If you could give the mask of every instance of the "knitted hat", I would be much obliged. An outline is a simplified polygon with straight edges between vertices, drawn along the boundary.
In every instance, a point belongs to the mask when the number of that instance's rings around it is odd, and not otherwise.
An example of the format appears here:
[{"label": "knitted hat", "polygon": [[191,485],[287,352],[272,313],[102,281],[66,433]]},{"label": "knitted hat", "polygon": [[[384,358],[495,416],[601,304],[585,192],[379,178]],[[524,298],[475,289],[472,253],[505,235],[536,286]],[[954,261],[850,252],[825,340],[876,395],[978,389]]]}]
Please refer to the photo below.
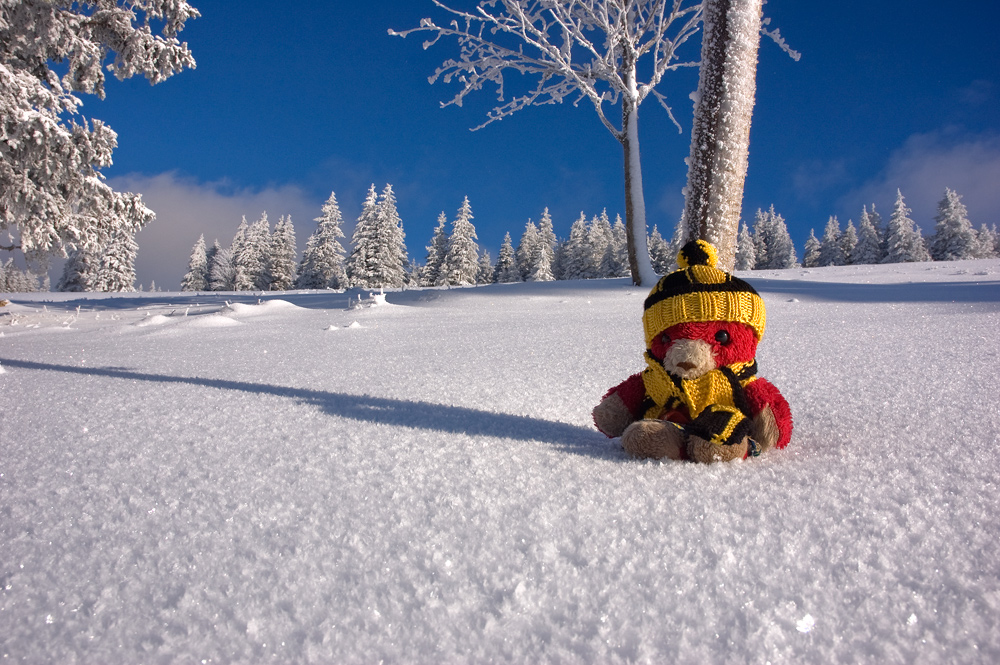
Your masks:
[{"label": "knitted hat", "polygon": [[758,340],[763,337],[765,325],[765,309],[763,299],[747,282],[717,268],[717,251],[712,245],[702,240],[688,242],[680,251],[677,260],[679,269],[661,278],[645,300],[643,318],[646,346],[650,347],[655,336],[664,330],[679,323],[692,322],[727,321],[744,323],[754,329]]}]

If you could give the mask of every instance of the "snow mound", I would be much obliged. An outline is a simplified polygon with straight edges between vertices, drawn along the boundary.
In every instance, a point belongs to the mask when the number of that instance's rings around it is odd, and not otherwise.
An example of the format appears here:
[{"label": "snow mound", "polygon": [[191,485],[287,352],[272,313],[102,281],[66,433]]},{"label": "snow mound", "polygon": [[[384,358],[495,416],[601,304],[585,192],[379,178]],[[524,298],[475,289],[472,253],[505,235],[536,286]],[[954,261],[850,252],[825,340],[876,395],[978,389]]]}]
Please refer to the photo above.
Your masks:
[{"label": "snow mound", "polygon": [[217,312],[216,314],[199,316],[187,317],[177,325],[187,328],[206,328],[229,327],[242,325],[241,322]]},{"label": "snow mound", "polygon": [[170,322],[170,317],[160,314],[148,316],[132,324],[138,327],[159,326]]},{"label": "snow mound", "polygon": [[220,309],[220,313],[229,316],[250,316],[294,310],[301,310],[302,308],[288,301],[279,299],[261,301],[256,304],[236,303],[229,303]]}]

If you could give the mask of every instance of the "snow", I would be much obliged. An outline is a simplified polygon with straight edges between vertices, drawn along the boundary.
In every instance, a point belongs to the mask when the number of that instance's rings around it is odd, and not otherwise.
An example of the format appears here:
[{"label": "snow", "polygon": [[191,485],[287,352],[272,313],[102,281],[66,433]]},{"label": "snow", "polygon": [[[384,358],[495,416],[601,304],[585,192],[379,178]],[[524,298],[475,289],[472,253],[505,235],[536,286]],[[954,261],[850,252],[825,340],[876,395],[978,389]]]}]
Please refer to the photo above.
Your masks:
[{"label": "snow", "polygon": [[[769,311],[759,366],[791,402],[796,427],[790,447],[752,460],[713,466],[632,460],[591,426],[589,412],[608,388],[641,367],[643,290],[621,279],[388,292],[386,306],[350,307],[359,293],[16,295],[0,311],[0,656],[8,662],[551,662],[990,663],[1000,661],[1000,516],[996,331],[1000,322],[1000,260],[740,272],[761,291]],[[192,322],[224,320],[236,324],[221,328]]]}]

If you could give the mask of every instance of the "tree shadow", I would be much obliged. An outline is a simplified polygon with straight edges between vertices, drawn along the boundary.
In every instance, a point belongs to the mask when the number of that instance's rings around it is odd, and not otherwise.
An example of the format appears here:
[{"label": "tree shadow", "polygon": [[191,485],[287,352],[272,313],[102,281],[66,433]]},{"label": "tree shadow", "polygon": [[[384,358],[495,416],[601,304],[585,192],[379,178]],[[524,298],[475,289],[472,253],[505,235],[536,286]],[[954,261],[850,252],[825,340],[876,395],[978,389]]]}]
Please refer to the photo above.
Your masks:
[{"label": "tree shadow", "polygon": [[135,381],[185,384],[264,395],[292,398],[318,407],[326,414],[365,422],[474,436],[487,436],[545,443],[565,452],[601,459],[625,460],[623,451],[598,431],[570,424],[511,414],[490,412],[472,408],[431,403],[288,387],[257,383],[195,377],[184,377],[138,372],[123,368],[105,367],[84,367],[0,358],[0,367],[50,371]]}]

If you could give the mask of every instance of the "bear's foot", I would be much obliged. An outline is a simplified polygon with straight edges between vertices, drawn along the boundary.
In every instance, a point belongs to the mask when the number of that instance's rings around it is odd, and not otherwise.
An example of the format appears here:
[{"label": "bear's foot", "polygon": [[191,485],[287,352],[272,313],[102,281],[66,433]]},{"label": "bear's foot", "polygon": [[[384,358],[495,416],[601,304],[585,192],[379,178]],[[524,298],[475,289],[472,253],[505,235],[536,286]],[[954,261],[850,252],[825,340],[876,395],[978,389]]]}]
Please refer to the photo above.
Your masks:
[{"label": "bear's foot", "polygon": [[688,441],[687,452],[690,459],[694,461],[709,464],[719,462],[727,462],[736,459],[742,459],[746,457],[750,446],[746,438],[738,444],[724,445],[714,443],[692,434]]},{"label": "bear's foot", "polygon": [[668,421],[646,419],[634,422],[626,428],[621,437],[622,447],[631,455],[638,458],[646,458],[680,460],[686,458],[685,443],[685,432],[680,426]]}]

